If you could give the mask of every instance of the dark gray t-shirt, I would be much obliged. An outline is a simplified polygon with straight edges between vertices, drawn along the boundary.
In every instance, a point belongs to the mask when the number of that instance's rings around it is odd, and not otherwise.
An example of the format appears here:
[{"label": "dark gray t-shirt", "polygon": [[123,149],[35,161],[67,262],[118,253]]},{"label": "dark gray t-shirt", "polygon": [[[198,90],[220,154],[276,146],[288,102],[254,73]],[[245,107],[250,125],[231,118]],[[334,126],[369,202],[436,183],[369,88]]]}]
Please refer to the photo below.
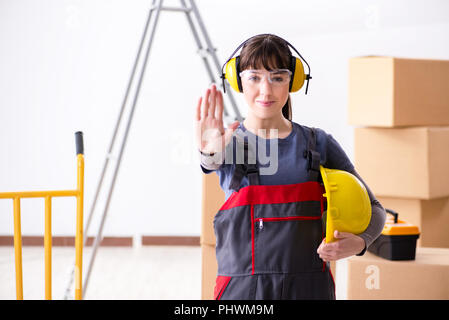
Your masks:
[{"label": "dark gray t-shirt", "polygon": [[[259,168],[272,168],[264,171],[268,174],[261,173],[259,179],[261,185],[273,185],[294,184],[308,181],[307,160],[304,156],[307,146],[310,128],[292,122],[292,131],[285,139],[265,139],[258,136],[247,130],[241,122],[234,135],[245,136],[256,142],[256,150],[255,148],[256,160]],[[317,135],[316,150],[320,153],[322,165],[327,168],[344,170],[349,172],[353,171],[354,167],[344,151],[338,143],[333,137],[317,127],[316,131]],[[229,147],[232,145],[234,157],[232,163],[224,163],[215,171],[219,177],[221,188],[224,190],[227,200],[233,191],[229,187],[235,167],[236,149],[236,143],[231,143]],[[272,157],[271,150],[273,147],[274,140],[278,140],[277,151],[277,157]],[[249,186],[248,179],[244,177],[240,187]],[[268,161],[259,157],[261,152],[266,154]],[[203,172],[207,174],[213,171],[205,168],[201,166]],[[265,150],[259,148],[265,146]],[[277,159],[277,165],[274,163]]]}]

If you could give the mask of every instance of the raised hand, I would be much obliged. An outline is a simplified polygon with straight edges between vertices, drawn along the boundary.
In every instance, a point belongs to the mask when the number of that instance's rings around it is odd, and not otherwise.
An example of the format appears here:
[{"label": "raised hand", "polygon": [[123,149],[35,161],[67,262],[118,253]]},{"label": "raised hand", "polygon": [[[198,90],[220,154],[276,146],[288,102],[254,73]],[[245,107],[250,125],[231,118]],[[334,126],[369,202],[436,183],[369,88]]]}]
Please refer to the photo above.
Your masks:
[{"label": "raised hand", "polygon": [[217,90],[216,86],[213,83],[212,86],[206,90],[205,95],[198,100],[196,116],[196,123],[197,141],[199,150],[204,153],[215,153],[223,151],[225,147],[229,142],[234,131],[238,128],[239,122],[237,121],[232,123],[226,130],[223,125],[223,97],[221,92]]}]

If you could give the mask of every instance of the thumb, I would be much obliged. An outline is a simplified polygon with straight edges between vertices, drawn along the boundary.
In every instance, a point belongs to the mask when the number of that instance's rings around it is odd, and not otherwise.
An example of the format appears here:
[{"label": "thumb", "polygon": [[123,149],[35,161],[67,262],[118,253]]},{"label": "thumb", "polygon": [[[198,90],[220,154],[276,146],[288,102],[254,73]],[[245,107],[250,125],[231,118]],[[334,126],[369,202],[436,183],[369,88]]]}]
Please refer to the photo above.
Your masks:
[{"label": "thumb", "polygon": [[240,121],[235,121],[235,122],[230,125],[229,124],[228,130],[231,129],[233,131],[235,131],[238,127],[240,123],[238,122]]},{"label": "thumb", "polygon": [[340,239],[347,238],[353,235],[352,233],[342,232],[341,232],[337,230],[335,230],[334,233],[334,237]]},{"label": "thumb", "polygon": [[238,127],[240,123],[238,122],[240,121],[235,121],[235,122],[229,125],[225,132],[225,137],[227,141],[233,133]]}]

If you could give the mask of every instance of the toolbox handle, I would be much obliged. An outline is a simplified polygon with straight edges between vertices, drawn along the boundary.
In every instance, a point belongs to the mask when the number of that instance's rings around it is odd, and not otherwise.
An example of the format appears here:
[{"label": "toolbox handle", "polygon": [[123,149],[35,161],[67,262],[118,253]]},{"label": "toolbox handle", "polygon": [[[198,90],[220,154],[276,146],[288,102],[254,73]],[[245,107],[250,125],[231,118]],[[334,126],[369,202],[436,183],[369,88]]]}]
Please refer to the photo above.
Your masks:
[{"label": "toolbox handle", "polygon": [[79,131],[75,133],[76,150],[76,154],[84,154],[83,134],[81,131],[80,131]]},{"label": "toolbox handle", "polygon": [[398,223],[398,213],[390,209],[386,208],[385,211],[388,213],[392,214],[394,217],[394,222],[395,224]]}]

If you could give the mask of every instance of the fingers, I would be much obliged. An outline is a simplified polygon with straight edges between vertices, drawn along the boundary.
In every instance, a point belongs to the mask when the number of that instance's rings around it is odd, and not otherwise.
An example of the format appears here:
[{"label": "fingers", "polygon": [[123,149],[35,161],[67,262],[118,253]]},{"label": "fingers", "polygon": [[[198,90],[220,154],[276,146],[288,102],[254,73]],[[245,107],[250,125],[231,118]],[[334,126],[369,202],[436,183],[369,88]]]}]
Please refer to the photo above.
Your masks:
[{"label": "fingers", "polygon": [[201,109],[202,101],[202,97],[200,97],[197,104],[196,113],[196,120],[199,121],[201,120]]},{"label": "fingers", "polygon": [[240,123],[239,121],[236,121],[230,125],[229,126],[230,129],[234,131],[237,129]]},{"label": "fingers", "polygon": [[234,132],[238,127],[240,123],[238,122],[240,121],[236,121],[230,125],[229,126],[225,131],[225,145],[227,145],[230,140],[232,135]]},{"label": "fingers", "polygon": [[324,252],[328,250],[329,250],[328,245],[327,243],[326,245],[325,239],[326,238],[324,238],[319,246],[317,250],[317,254],[318,252],[319,254]]},{"label": "fingers", "polygon": [[216,117],[218,121],[223,121],[223,96],[221,92],[222,91],[217,91],[217,100],[216,98],[217,108],[216,107],[217,112]]},{"label": "fingers", "polygon": [[217,92],[216,107],[216,112],[215,116],[218,121],[223,122],[223,108],[224,110],[223,103],[223,96],[221,92],[219,91]]},{"label": "fingers", "polygon": [[217,93],[216,86],[214,85],[211,86],[211,91],[209,103],[208,117],[213,118],[215,117],[216,99]]},{"label": "fingers", "polygon": [[206,90],[205,96],[201,98],[201,102],[198,102],[197,111],[197,120],[204,119],[208,117],[211,118],[215,118],[218,120],[222,121],[223,107],[223,97],[220,91],[217,89],[215,84],[212,84],[212,86]]},{"label": "fingers", "polygon": [[208,115],[209,103],[209,99],[211,91],[210,89],[207,89],[203,99],[202,108],[202,117],[203,119],[207,117]]},{"label": "fingers", "polygon": [[331,261],[340,259],[351,256],[360,252],[365,248],[365,241],[360,237],[351,233],[334,231],[334,235],[338,240],[334,242],[328,243],[322,243],[317,250],[317,252],[322,260],[326,261]]},{"label": "fingers", "polygon": [[339,239],[348,238],[352,236],[354,235],[352,233],[342,232],[341,232],[337,230],[335,230],[334,233],[334,237]]},{"label": "fingers", "polygon": [[321,250],[318,254],[321,259],[326,262],[329,261],[337,260],[337,256],[336,256],[335,252],[331,251],[330,252]]},{"label": "fingers", "polygon": [[320,257],[324,262],[328,262],[336,260],[338,260],[329,255],[320,255]]},{"label": "fingers", "polygon": [[337,255],[335,254],[339,251],[337,251],[337,242],[330,243],[326,243],[324,238],[321,243],[317,250],[317,252],[320,258],[324,261],[332,261],[337,259]]}]

